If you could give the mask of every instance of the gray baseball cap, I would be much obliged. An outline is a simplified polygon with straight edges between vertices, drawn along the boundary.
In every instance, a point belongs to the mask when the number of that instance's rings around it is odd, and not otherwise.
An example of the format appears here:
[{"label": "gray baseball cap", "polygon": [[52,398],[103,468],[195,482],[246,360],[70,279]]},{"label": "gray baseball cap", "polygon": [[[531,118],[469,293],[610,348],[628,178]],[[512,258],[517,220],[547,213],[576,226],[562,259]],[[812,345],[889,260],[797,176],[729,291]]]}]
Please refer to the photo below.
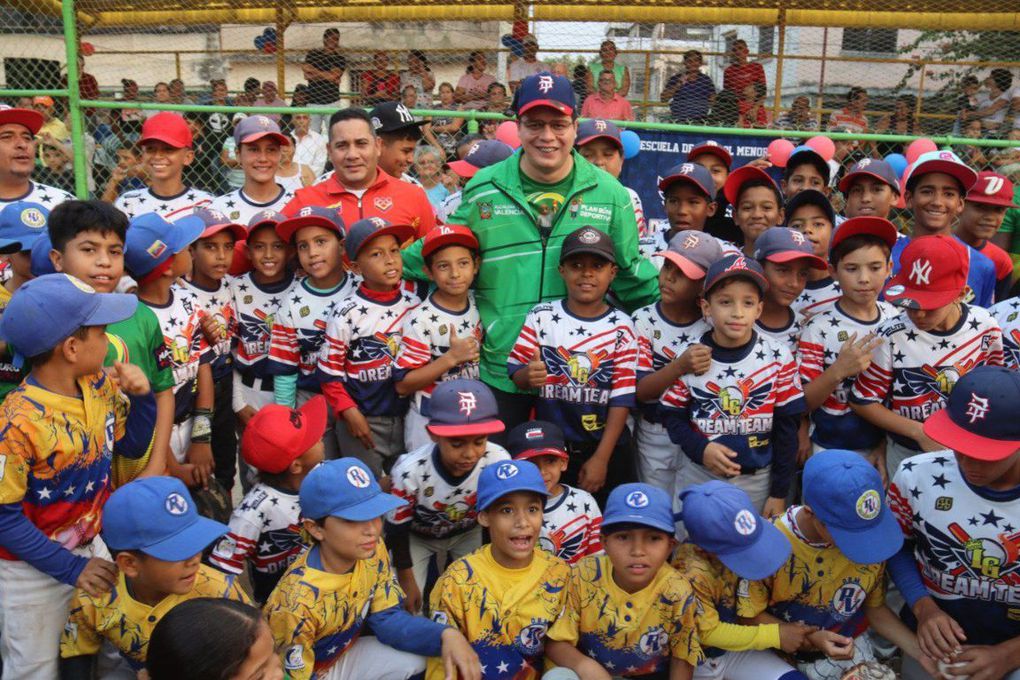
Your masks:
[{"label": "gray baseball cap", "polygon": [[693,280],[698,280],[704,278],[710,266],[722,258],[723,254],[721,246],[715,237],[706,233],[695,230],[684,230],[675,234],[670,240],[665,251],[653,254],[655,256],[662,257],[669,261],[682,271],[684,275]]}]

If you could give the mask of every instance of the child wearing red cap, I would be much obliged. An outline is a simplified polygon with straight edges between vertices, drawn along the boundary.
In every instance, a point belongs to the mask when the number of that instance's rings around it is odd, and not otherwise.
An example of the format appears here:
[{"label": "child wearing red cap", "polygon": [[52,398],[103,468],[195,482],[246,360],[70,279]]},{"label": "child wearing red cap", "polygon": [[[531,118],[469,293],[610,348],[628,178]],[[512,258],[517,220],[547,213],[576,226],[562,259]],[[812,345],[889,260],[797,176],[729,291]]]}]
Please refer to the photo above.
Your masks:
[{"label": "child wearing red cap", "polygon": [[394,373],[398,395],[412,397],[405,421],[404,437],[406,449],[414,450],[430,442],[426,428],[429,398],[438,383],[457,378],[477,379],[479,375],[478,361],[483,332],[471,287],[479,267],[478,240],[468,228],[460,225],[440,225],[425,235],[422,250],[425,272],[435,285],[435,290],[405,318]]},{"label": "child wearing red cap", "polygon": [[1014,202],[1014,185],[1007,177],[991,172],[980,172],[975,184],[967,194],[955,233],[959,239],[990,259],[995,264],[996,278],[996,299],[1004,299],[1012,286],[1013,264],[1009,255],[1001,248],[990,241],[1002,225],[1007,210],[1020,208]]},{"label": "child wearing red cap", "polygon": [[302,481],[314,467],[323,460],[324,448],[322,440],[327,424],[327,405],[321,395],[316,395],[297,410],[274,404],[266,405],[248,423],[241,441],[241,453],[246,463],[259,472],[259,479],[232,513],[229,523],[229,532],[218,542],[209,558],[212,565],[230,574],[242,574],[249,562],[255,602],[264,603],[285,571],[305,548],[300,531],[300,509],[298,492]]},{"label": "child wearing red cap", "polygon": [[723,249],[726,255],[742,253],[749,257],[755,257],[755,242],[765,231],[784,222],[784,199],[781,191],[774,181],[763,169],[750,165],[745,165],[728,175],[723,191],[726,198],[732,207],[733,221],[743,235],[743,246],[738,251],[735,247]]},{"label": "child wearing red cap", "polygon": [[923,433],[922,426],[927,418],[944,408],[948,395],[962,375],[979,365],[1003,365],[1001,330],[987,310],[964,303],[968,260],[966,247],[950,234],[916,238],[903,250],[900,273],[889,280],[884,292],[886,301],[906,309],[905,313],[884,323],[878,335],[885,341],[873,354],[872,364],[857,377],[850,396],[850,402],[856,414],[888,433],[885,468],[891,478],[902,460],[917,453],[943,448]]},{"label": "child wearing red cap", "polygon": [[714,187],[713,196],[717,206],[715,213],[706,222],[705,231],[721,241],[728,241],[738,245],[742,244],[742,234],[733,222],[732,215],[733,210],[724,193],[724,188],[732,163],[732,157],[728,150],[714,141],[709,140],[690,148],[686,161],[700,165],[708,170],[712,176]]}]

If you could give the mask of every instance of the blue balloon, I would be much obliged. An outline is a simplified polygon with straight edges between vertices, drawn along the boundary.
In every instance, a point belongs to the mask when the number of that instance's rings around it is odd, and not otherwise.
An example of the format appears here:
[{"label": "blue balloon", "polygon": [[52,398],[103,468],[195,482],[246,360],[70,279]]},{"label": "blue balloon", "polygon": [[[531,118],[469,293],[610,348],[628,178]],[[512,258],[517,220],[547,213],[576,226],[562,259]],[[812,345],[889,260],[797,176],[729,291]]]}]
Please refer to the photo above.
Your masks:
[{"label": "blue balloon", "polygon": [[903,154],[893,153],[884,157],[885,162],[889,164],[897,177],[901,177],[909,164],[906,158]]},{"label": "blue balloon", "polygon": [[263,34],[269,42],[276,43],[276,29],[271,27],[264,29]]},{"label": "blue balloon", "polygon": [[256,49],[261,50],[263,49],[267,41],[264,35],[260,35],[255,37],[253,42]]},{"label": "blue balloon", "polygon": [[629,130],[625,130],[621,132],[621,141],[623,148],[624,159],[630,159],[637,156],[640,151],[640,138],[636,132]]}]

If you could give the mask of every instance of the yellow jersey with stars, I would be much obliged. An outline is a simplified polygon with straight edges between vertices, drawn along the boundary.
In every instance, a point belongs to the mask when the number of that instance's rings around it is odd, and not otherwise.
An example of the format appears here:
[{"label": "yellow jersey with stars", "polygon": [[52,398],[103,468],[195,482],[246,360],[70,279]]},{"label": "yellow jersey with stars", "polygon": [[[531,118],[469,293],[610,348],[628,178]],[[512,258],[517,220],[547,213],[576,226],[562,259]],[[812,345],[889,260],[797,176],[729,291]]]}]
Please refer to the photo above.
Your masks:
[{"label": "yellow jersey with stars", "polygon": [[148,605],[134,599],[129,592],[124,573],[120,573],[115,587],[101,597],[93,597],[80,588],[76,590],[70,605],[70,614],[61,637],[60,652],[62,658],[98,654],[105,639],[114,645],[133,670],[139,670],[144,666],[148,642],[154,628],[164,615],[181,602],[202,597],[222,598],[251,603],[234,576],[225,574],[209,566],[200,565],[192,590],[184,594],[168,596],[155,605]]},{"label": "yellow jersey with stars", "polygon": [[607,555],[585,557],[573,567],[567,589],[566,608],[548,632],[549,639],[569,643],[599,663],[614,676],[629,677],[668,672],[671,657],[696,666],[702,657],[696,622],[699,605],[690,583],[670,565],[663,564],[649,585],[635,593],[629,593],[620,588],[613,579],[613,565]]},{"label": "yellow jersey with stars", "polygon": [[737,615],[750,619],[765,611],[786,622],[800,622],[829,630],[845,636],[856,637],[867,630],[868,624],[864,611],[865,607],[878,607],[884,603],[884,563],[861,564],[850,561],[835,545],[809,542],[797,524],[796,518],[801,506],[793,506],[773,522],[788,538],[793,548],[792,554],[775,575],[761,581],[741,580],[738,587]]},{"label": "yellow jersey with stars", "polygon": [[384,543],[380,540],[373,557],[356,561],[353,571],[342,575],[324,571],[317,545],[298,558],[282,577],[263,608],[276,644],[283,650],[285,670],[292,680],[308,680],[333,666],[358,638],[368,617],[372,614],[400,605],[404,597],[392,574]]},{"label": "yellow jersey with stars", "polygon": [[[453,626],[463,633],[479,656],[484,680],[532,680],[542,675],[546,632],[563,610],[570,567],[561,559],[536,547],[530,566],[518,569],[506,568],[497,563],[491,552],[491,545],[487,545],[451,564],[435,585],[430,598],[434,621]],[[442,680],[446,674],[439,658],[429,658],[426,680]]]}]

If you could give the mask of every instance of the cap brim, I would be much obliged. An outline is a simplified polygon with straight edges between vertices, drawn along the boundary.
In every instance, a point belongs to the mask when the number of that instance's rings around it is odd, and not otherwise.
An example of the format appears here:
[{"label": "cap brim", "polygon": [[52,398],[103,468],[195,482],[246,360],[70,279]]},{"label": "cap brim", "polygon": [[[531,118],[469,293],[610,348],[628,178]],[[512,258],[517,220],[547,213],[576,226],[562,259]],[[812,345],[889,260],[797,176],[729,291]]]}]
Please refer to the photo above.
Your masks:
[{"label": "cap brim", "polygon": [[644,526],[663,531],[672,535],[676,530],[675,524],[671,518],[669,522],[659,522],[654,519],[638,513],[621,513],[617,514],[607,515],[603,517],[602,530],[604,536],[607,528],[617,524],[634,524]]},{"label": "cap brim", "polygon": [[973,197],[967,196],[965,200],[969,202],[1001,207],[1020,209],[1018,205],[1011,200],[1007,199],[998,199],[981,195],[977,195]]},{"label": "cap brim", "polygon": [[935,159],[924,162],[913,168],[906,182],[910,182],[920,175],[932,173],[942,173],[953,177],[962,184],[965,193],[970,191],[977,182],[977,173],[966,165],[951,161],[939,159]]},{"label": "cap brim", "polygon": [[431,433],[440,437],[452,437],[473,436],[498,433],[505,430],[505,426],[503,422],[494,418],[493,420],[483,421],[475,423],[452,425],[426,425],[426,429]]},{"label": "cap brim", "polygon": [[249,143],[249,144],[268,137],[273,139],[282,145],[291,145],[292,143],[290,138],[281,133],[269,131],[261,131],[249,135],[239,140],[235,140],[238,144]]},{"label": "cap brim", "polygon": [[725,149],[715,145],[702,145],[691,149],[686,160],[691,161],[701,155],[714,155],[725,163],[728,169],[732,163],[732,155]]},{"label": "cap brim", "polygon": [[615,265],[617,264],[615,256],[615,252],[611,255],[602,250],[592,246],[581,245],[568,251],[562,250],[559,260],[560,265],[567,259],[579,254],[589,254],[596,255],[610,262]]},{"label": "cap brim", "polygon": [[304,435],[298,444],[298,456],[302,455],[310,449],[323,438],[328,424],[328,405],[323,395],[317,395],[301,406],[298,410],[307,421]]},{"label": "cap brim", "polygon": [[832,242],[830,246],[830,251],[843,241],[853,236],[862,235],[869,235],[883,240],[890,249],[894,247],[898,238],[898,232],[893,224],[883,218],[869,218],[862,218],[857,222],[846,221],[837,227],[832,237]]},{"label": "cap brim", "polygon": [[968,431],[954,422],[950,417],[947,409],[943,409],[930,416],[925,422],[923,426],[924,433],[932,439],[948,448],[973,459],[993,462],[1005,459],[1020,449],[1020,440],[1001,440],[986,438]]},{"label": "cap brim", "polygon": [[[902,272],[889,280],[883,292],[884,300],[898,307],[917,310],[932,310],[950,304],[959,296],[962,290],[955,290],[935,291],[928,289],[913,288],[910,284],[909,278]],[[898,287],[903,291],[889,292]]]},{"label": "cap brim", "polygon": [[733,278],[743,278],[748,279],[756,284],[763,296],[767,292],[769,287],[768,280],[756,272],[748,270],[739,270],[731,272],[724,272],[718,276],[711,282],[706,281],[705,290],[706,295],[721,282]]},{"label": "cap brim", "polygon": [[716,555],[725,566],[741,578],[752,580],[760,580],[775,574],[788,559],[792,551],[791,543],[782,532],[770,522],[757,518],[764,528],[756,541],[741,550],[729,554],[716,553]]},{"label": "cap brim", "polygon": [[171,238],[170,248],[174,255],[181,252],[201,237],[206,228],[204,222],[196,216],[189,215],[172,223]]},{"label": "cap brim", "polygon": [[679,268],[687,278],[694,280],[699,280],[704,278],[707,272],[694,262],[680,254],[668,250],[652,254],[655,257],[661,257],[669,261]]},{"label": "cap brim", "polygon": [[674,175],[663,178],[658,185],[659,190],[664,192],[672,185],[680,182],[688,184],[694,187],[706,196],[709,202],[714,200],[712,193],[694,178],[686,175]]},{"label": "cap brim", "polygon": [[900,188],[895,184],[890,183],[888,179],[876,173],[865,170],[855,172],[849,173],[841,178],[838,184],[839,191],[845,194],[849,191],[850,186],[855,179],[862,176],[869,176],[891,187],[898,196],[900,193]]},{"label": "cap brim", "polygon": [[463,160],[459,160],[448,163],[448,166],[454,173],[463,178],[471,178],[481,169]]},{"label": "cap brim", "polygon": [[22,248],[22,240],[18,239],[0,239],[0,255],[10,254],[20,252],[23,250],[29,250],[32,246],[26,248]]},{"label": "cap brim", "polygon": [[874,564],[886,561],[898,552],[903,542],[903,532],[888,506],[883,504],[878,520],[875,524],[862,531],[850,531],[828,524],[824,524],[837,547],[850,561],[862,564]]},{"label": "cap brim", "polygon": [[542,456],[554,456],[568,461],[569,455],[565,450],[553,448],[541,448],[539,449],[528,449],[513,456],[513,460],[527,460]]},{"label": "cap brim", "polygon": [[479,250],[479,244],[474,234],[452,233],[437,238],[424,244],[421,253],[423,257],[427,257],[437,250],[444,247],[452,245],[459,245],[472,250]]},{"label": "cap brim", "polygon": [[310,215],[302,217],[296,217],[284,220],[278,223],[275,228],[278,236],[286,243],[290,243],[297,231],[305,227],[314,226],[320,227],[338,233],[342,238],[346,235],[335,223],[323,217],[315,215]]},{"label": "cap brim", "polygon": [[141,145],[147,142],[154,141],[162,142],[171,147],[179,149],[184,148],[190,148],[191,144],[187,143],[183,143],[183,140],[177,138],[172,134],[156,131],[139,138],[138,144]]},{"label": "cap brim", "polygon": [[247,236],[247,231],[244,226],[236,223],[224,223],[206,227],[199,238],[207,238],[225,230],[229,230],[236,240],[244,240]]},{"label": "cap brim", "polygon": [[218,538],[229,531],[228,526],[202,516],[198,516],[195,521],[185,529],[174,535],[157,543],[138,549],[143,553],[163,561],[174,562],[186,560],[200,553]]},{"label": "cap brim", "polygon": [[416,230],[409,225],[395,224],[379,229],[368,236],[360,245],[355,256],[369,243],[379,237],[389,235],[395,237],[399,245],[401,246],[416,235]]},{"label": "cap brim", "polygon": [[18,124],[27,128],[32,135],[36,135],[41,128],[44,122],[42,114],[30,109],[5,109],[0,111],[0,125],[9,124]]},{"label": "cap brim", "polygon": [[724,195],[730,204],[734,205],[738,197],[740,186],[751,179],[757,179],[766,180],[774,187],[776,192],[781,196],[781,192],[772,177],[763,170],[754,166],[749,165],[745,165],[731,172],[726,181],[723,188]]},{"label": "cap brim", "polygon": [[543,99],[530,102],[519,109],[516,114],[518,117],[533,109],[541,107],[551,108],[559,113],[566,115],[573,115],[574,109],[564,103],[553,100]]},{"label": "cap brim", "polygon": [[478,510],[481,511],[491,506],[502,498],[517,492],[523,492],[534,493],[548,499],[549,493],[544,483],[532,485],[526,482],[516,481],[517,477],[515,477],[501,482],[498,494],[487,501],[484,505],[478,503]]},{"label": "cap brim", "polygon": [[263,220],[247,227],[246,230],[246,238],[252,234],[256,230],[268,226],[272,227],[275,232],[276,230],[276,226],[283,222],[269,219],[270,220]]},{"label": "cap brim", "polygon": [[380,491],[379,493],[354,505],[330,512],[329,515],[350,521],[367,521],[380,517],[397,508],[407,505],[407,502],[393,495]]},{"label": "cap brim", "polygon": [[582,146],[596,139],[606,139],[612,142],[622,151],[623,147],[622,140],[612,135],[604,133],[599,133],[576,140],[575,146]]},{"label": "cap brim", "polygon": [[130,294],[122,294],[110,293],[108,294],[98,294],[98,305],[82,322],[81,326],[96,326],[112,324],[129,318],[135,313],[138,303],[138,298]]},{"label": "cap brim", "polygon": [[766,256],[765,260],[777,263],[782,263],[791,262],[797,260],[806,260],[812,268],[820,270],[828,270],[828,263],[817,256],[799,251],[782,251]]}]

